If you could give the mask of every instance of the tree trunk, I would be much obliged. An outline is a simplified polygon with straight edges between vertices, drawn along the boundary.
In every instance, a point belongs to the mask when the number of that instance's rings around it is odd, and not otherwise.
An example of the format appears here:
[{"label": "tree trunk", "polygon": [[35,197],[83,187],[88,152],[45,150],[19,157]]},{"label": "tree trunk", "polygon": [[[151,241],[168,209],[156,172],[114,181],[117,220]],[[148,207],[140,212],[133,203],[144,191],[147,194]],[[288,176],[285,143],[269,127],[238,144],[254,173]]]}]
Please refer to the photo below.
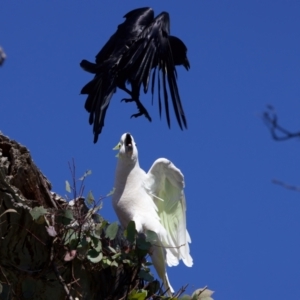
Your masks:
[{"label": "tree trunk", "polygon": [[[128,249],[128,244],[119,229],[117,238],[113,241],[106,237],[103,228],[107,227],[106,222],[102,220],[95,222],[94,217],[85,205],[82,198],[78,199],[72,206],[66,201],[50,191],[52,186],[48,180],[35,165],[27,148],[4,136],[0,133],[0,299],[93,299],[125,299],[127,293],[140,283],[137,277],[139,268],[138,264],[123,264],[121,258],[114,258],[117,252],[112,248]],[[100,245],[97,241],[91,232],[98,232]],[[101,254],[100,261],[92,261],[96,256]]]}]

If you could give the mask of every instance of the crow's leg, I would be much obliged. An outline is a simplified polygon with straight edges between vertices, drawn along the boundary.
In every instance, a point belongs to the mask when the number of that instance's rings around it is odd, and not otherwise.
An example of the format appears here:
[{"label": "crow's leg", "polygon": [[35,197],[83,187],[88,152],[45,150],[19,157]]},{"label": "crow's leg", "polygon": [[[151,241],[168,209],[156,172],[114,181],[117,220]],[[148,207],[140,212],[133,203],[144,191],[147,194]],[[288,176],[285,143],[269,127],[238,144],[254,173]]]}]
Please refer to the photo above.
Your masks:
[{"label": "crow's leg", "polygon": [[129,94],[132,98],[125,98],[121,100],[127,103],[130,102],[135,102],[137,106],[139,112],[135,114],[132,115],[131,118],[135,117],[136,118],[143,115],[151,122],[152,120],[148,112],[139,99],[139,88],[136,88],[132,87],[132,91],[131,91],[126,88],[122,88],[123,90]]}]

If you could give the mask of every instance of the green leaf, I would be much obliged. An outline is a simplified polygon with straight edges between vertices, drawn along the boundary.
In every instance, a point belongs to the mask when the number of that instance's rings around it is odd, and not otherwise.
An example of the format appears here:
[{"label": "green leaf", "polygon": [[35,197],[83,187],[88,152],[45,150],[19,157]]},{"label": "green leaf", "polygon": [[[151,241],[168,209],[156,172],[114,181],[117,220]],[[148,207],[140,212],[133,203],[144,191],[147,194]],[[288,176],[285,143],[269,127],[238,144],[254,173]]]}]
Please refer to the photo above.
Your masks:
[{"label": "green leaf", "polygon": [[97,263],[101,261],[103,257],[103,253],[101,252],[99,252],[94,249],[90,249],[88,252],[87,257],[92,263]]},{"label": "green leaf", "polygon": [[136,232],[136,228],[135,223],[134,221],[130,221],[128,224],[127,228],[125,232],[124,231],[124,235],[126,231],[126,237],[127,239],[130,243],[134,243],[135,242]]},{"label": "green leaf", "polygon": [[128,296],[128,300],[145,300],[147,296],[147,292],[146,290],[142,290],[136,291],[138,290],[132,290]]},{"label": "green leaf", "polygon": [[68,209],[64,210],[64,217],[68,219],[73,220],[74,219],[73,212],[71,209]]},{"label": "green leaf", "polygon": [[108,249],[113,253],[117,253],[117,251],[113,248],[110,246],[108,246]]},{"label": "green leaf", "polygon": [[157,234],[154,231],[148,230],[146,232],[146,241],[152,243],[150,244],[155,244],[158,240]]},{"label": "green leaf", "polygon": [[78,244],[78,248],[89,248],[89,246],[90,238],[85,236],[83,236]]},{"label": "green leaf", "polygon": [[[92,215],[92,218],[97,225],[96,226],[105,220],[103,220],[103,219],[99,214],[95,213]],[[102,203],[101,202],[101,207],[97,208],[100,209],[102,208]]]},{"label": "green leaf", "polygon": [[131,265],[132,263],[132,261],[128,259],[124,259],[121,261],[125,264],[127,264]]},{"label": "green leaf", "polygon": [[[76,233],[76,237],[69,240],[69,245],[70,249],[75,250],[78,248],[79,242],[78,236]],[[81,252],[82,254],[82,251]]]},{"label": "green leaf", "polygon": [[65,184],[65,190],[69,193],[71,193],[71,188],[69,183],[66,179]]},{"label": "green leaf", "polygon": [[95,201],[93,195],[91,191],[90,190],[86,198],[86,202],[90,205],[93,205]]},{"label": "green leaf", "polygon": [[91,238],[93,243],[93,247],[97,252],[98,250],[98,252],[102,250],[102,245],[101,240],[100,240],[96,237],[92,236]]},{"label": "green leaf", "polygon": [[118,230],[118,222],[113,222],[115,223],[112,223],[107,227],[106,232],[106,237],[110,239],[111,240],[112,240],[116,237]]},{"label": "green leaf", "polygon": [[178,299],[183,300],[192,300],[191,296],[186,294],[182,296]]},{"label": "green leaf", "polygon": [[137,239],[137,246],[139,249],[149,251],[151,246],[152,245],[143,238],[144,237],[140,237],[138,238]]},{"label": "green leaf", "polygon": [[112,191],[111,191],[105,196],[107,197],[111,196],[111,194],[112,196],[115,191],[115,187],[113,187]]},{"label": "green leaf", "polygon": [[154,278],[150,273],[145,271],[146,270],[141,269],[143,270],[140,270],[139,275],[138,273],[139,278],[143,279],[150,282],[154,280]]},{"label": "green leaf", "polygon": [[150,295],[152,295],[156,293],[157,293],[160,288],[161,285],[159,281],[157,280],[153,280],[155,281],[149,282],[147,290],[148,290]]},{"label": "green leaf", "polygon": [[57,222],[64,225],[69,225],[74,219],[73,213],[71,209],[68,209],[60,211],[60,215],[57,216]]},{"label": "green leaf", "polygon": [[[76,249],[80,255],[85,257],[88,254],[86,253],[90,250],[90,246],[85,240],[81,240],[78,244],[78,241],[75,240],[72,240],[70,244],[70,248],[72,249]],[[76,241],[76,243],[74,242]]]},{"label": "green leaf", "polygon": [[64,244],[66,245],[71,243],[71,241],[75,241],[74,242],[78,240],[78,233],[73,230],[75,229],[70,228],[66,233],[65,237],[64,238]]},{"label": "green leaf", "polygon": [[32,215],[33,220],[40,224],[44,223],[45,221],[43,216],[47,213],[47,210],[42,206],[38,206],[40,207],[35,207],[30,211],[31,217]]},{"label": "green leaf", "polygon": [[93,236],[99,239],[101,238],[102,231],[103,227],[105,227],[107,223],[108,222],[104,220],[102,223],[100,223],[96,224],[93,232],[92,233]]},{"label": "green leaf", "polygon": [[118,267],[118,263],[114,260],[113,262],[112,260],[111,266],[113,266]]},{"label": "green leaf", "polygon": [[92,171],[91,170],[87,170],[82,177],[79,178],[80,181],[81,179],[81,181],[85,179],[87,176],[92,174]]},{"label": "green leaf", "polygon": [[111,258],[114,260],[121,256],[121,253],[118,253],[114,254]]},{"label": "green leaf", "polygon": [[211,298],[210,296],[215,292],[213,291],[212,291],[206,288],[201,288],[194,291],[194,293],[192,295],[192,300],[213,300],[212,296]]},{"label": "green leaf", "polygon": [[101,263],[102,263],[103,268],[107,268],[107,267],[111,266],[111,261],[107,258],[103,258]]}]

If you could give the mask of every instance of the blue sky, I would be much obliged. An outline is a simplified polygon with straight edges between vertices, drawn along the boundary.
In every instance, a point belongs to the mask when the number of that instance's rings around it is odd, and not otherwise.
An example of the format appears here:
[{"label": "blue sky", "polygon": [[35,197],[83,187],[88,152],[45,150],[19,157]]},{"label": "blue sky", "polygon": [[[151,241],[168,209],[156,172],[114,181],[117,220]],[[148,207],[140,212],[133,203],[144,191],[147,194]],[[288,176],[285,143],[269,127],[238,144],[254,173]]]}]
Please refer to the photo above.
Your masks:
[{"label": "blue sky", "polygon": [[[154,160],[160,157],[169,158],[185,174],[188,228],[192,238],[191,253],[194,259],[194,267],[188,268],[183,265],[168,269],[169,279],[176,290],[189,282],[188,292],[206,285],[215,292],[214,299],[300,299],[300,198],[298,194],[271,183],[274,178],[299,186],[299,140],[278,143],[272,140],[260,117],[267,104],[272,104],[276,109],[282,124],[293,131],[300,130],[300,84],[299,1],[217,1],[213,0],[177,1],[156,1],[117,1],[113,3],[96,1],[9,1],[1,3],[0,42],[8,57],[0,70],[0,131],[29,148],[35,162],[52,183],[55,192],[65,195],[64,183],[70,176],[67,162],[75,158],[78,178],[89,168],[93,173],[86,181],[86,192],[91,189],[95,197],[106,195],[113,187],[116,159],[113,150],[123,132],[132,132],[139,149],[140,165],[147,171]],[[83,59],[92,60],[123,19],[123,15],[133,8],[150,6],[158,13],[168,10],[171,20],[171,33],[182,39],[187,46],[191,68],[188,73],[183,67],[178,68],[178,84],[188,123],[188,130],[180,131],[173,114],[171,131],[167,126],[165,118],[159,119],[157,100],[151,107],[151,96],[142,94],[142,99],[154,121],[150,124],[145,118],[133,119],[128,118],[137,111],[133,104],[119,103],[125,94],[119,91],[114,95],[106,117],[105,126],[97,144],[93,144],[92,128],[88,124],[88,115],[84,108],[85,96],[78,93],[92,76],[80,69],[79,62]],[[105,199],[101,214],[112,223],[117,219],[109,199]]]}]

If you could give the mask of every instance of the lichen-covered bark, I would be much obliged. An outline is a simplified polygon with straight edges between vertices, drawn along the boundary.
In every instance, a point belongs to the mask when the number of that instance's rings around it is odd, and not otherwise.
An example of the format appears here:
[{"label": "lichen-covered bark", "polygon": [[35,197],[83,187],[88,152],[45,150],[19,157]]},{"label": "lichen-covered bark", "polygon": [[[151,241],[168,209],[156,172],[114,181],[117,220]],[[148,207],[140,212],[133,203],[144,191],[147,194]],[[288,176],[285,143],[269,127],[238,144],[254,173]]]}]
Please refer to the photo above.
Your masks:
[{"label": "lichen-covered bark", "polygon": [[[51,192],[51,184],[35,165],[27,148],[12,140],[0,134],[0,280],[3,290],[0,295],[0,299],[76,299],[122,299],[130,289],[138,284],[137,275],[138,268],[120,263],[116,266],[104,268],[102,264],[92,263],[79,253],[77,248],[75,258],[69,260],[64,259],[67,252],[72,250],[65,240],[66,231],[68,227],[59,223],[59,216],[69,208],[68,202]],[[123,235],[119,234],[119,240],[109,241],[102,233],[102,252],[109,257],[115,253],[110,253],[110,247],[126,247]],[[30,212],[34,208],[43,206],[47,212],[42,218],[34,220]],[[83,216],[77,205],[77,210],[73,212],[75,220],[79,213],[82,221]],[[46,229],[51,225],[56,233],[50,236]],[[80,229],[77,240],[82,242],[85,238]],[[16,210],[5,213],[9,209]]]},{"label": "lichen-covered bark", "polygon": [[52,238],[45,232],[45,224],[39,224],[33,221],[32,217],[29,212],[34,206],[43,206],[47,208],[56,208],[57,206],[50,193],[51,184],[35,165],[31,158],[29,151],[23,146],[0,134],[0,215],[9,209],[14,209],[18,213],[7,213],[1,216],[0,221],[0,279],[5,291],[0,295],[1,299],[54,299],[50,296],[56,295],[58,299],[63,299],[64,295],[59,283],[57,280],[53,280],[50,285],[46,282],[51,276],[55,279],[49,267],[49,251],[51,247]]}]

